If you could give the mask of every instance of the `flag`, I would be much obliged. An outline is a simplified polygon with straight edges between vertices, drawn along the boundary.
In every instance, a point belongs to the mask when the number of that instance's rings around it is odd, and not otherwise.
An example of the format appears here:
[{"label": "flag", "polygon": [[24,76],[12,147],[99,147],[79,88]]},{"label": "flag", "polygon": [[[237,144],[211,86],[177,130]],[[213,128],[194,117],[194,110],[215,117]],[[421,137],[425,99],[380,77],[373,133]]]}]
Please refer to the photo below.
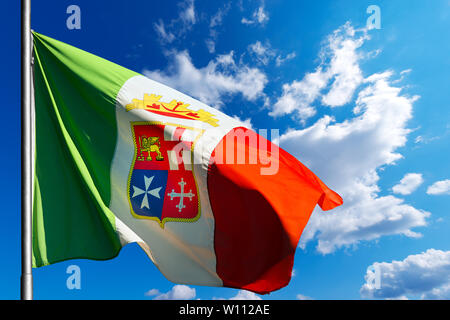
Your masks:
[{"label": "flag", "polygon": [[343,203],[341,197],[325,185],[317,176],[291,155],[268,140],[268,133],[264,130],[257,133],[240,121],[175,90],[111,62],[38,33],[34,33],[34,117],[35,147],[33,210],[33,267],[39,267],[74,258],[102,260],[114,258],[125,244],[137,242],[167,279],[176,283],[239,288],[265,294],[287,285],[291,277],[295,251],[301,234],[316,204],[326,211]]}]

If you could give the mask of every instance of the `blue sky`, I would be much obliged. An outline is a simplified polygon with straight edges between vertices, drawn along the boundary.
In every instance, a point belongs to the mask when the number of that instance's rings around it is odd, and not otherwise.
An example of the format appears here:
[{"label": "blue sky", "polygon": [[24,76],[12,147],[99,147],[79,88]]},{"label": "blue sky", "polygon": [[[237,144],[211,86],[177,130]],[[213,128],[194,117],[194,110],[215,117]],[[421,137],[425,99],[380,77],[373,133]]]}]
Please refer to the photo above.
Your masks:
[{"label": "blue sky", "polygon": [[[249,123],[255,128],[279,129],[281,146],[305,163],[344,198],[344,207],[326,213],[316,209],[302,237],[296,254],[293,281],[286,287],[261,299],[293,299],[309,297],[315,299],[408,298],[450,298],[449,178],[450,100],[449,82],[450,64],[450,1],[311,1],[247,0],[224,2],[202,1],[136,1],[43,1],[34,1],[32,8],[32,29],[73,45],[172,86]],[[126,246],[117,258],[104,262],[73,260],[34,270],[35,299],[138,299],[255,297],[250,294],[233,289],[194,286],[178,287],[164,278],[136,244]],[[1,162],[2,179],[0,185],[4,207],[0,225],[0,247],[4,256],[0,274],[0,299],[19,298],[20,253],[20,8],[17,2],[1,12],[4,48],[0,53],[3,75],[0,80],[4,99],[4,113],[0,120],[0,137],[3,147]],[[81,268],[81,290],[68,290],[66,268],[74,263]],[[68,30],[66,9],[73,3],[81,8],[81,30]],[[374,4],[381,9],[381,29],[366,28],[367,7]],[[380,288],[371,287],[369,267],[381,273]]]}]

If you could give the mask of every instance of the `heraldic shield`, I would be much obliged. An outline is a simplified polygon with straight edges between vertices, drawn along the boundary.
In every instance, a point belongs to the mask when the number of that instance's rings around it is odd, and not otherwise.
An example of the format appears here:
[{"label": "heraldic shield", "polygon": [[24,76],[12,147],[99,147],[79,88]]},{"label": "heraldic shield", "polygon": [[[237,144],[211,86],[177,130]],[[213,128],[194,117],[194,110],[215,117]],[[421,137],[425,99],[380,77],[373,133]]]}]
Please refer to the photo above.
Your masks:
[{"label": "heraldic shield", "polygon": [[131,128],[134,146],[134,156],[128,180],[128,198],[132,215],[137,218],[156,220],[162,228],[167,221],[186,222],[194,222],[200,218],[200,204],[197,185],[193,172],[192,159],[192,152],[195,142],[202,135],[202,130],[178,125],[158,122],[131,122]]}]

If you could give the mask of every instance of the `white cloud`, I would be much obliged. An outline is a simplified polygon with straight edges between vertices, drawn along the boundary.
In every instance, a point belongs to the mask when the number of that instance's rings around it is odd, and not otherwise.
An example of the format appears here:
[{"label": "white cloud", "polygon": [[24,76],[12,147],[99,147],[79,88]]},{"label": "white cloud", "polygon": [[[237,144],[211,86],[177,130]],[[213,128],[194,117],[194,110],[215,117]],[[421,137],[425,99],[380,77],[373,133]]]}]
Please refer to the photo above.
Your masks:
[{"label": "white cloud", "polygon": [[423,182],[424,181],[422,175],[423,174],[413,173],[408,173],[401,179],[399,184],[395,185],[392,189],[394,193],[405,195],[408,195],[415,191]]},{"label": "white cloud", "polygon": [[156,23],[155,22],[154,27],[161,40],[164,42],[168,42],[169,43],[175,40],[175,36],[173,33],[166,31],[166,29],[163,21],[161,19]]},{"label": "white cloud", "polygon": [[244,290],[239,290],[236,295],[228,299],[222,298],[223,297],[216,298],[218,297],[213,297],[212,300],[262,300],[262,298],[258,295],[250,291]]},{"label": "white cloud", "polygon": [[438,181],[433,184],[430,186],[428,188],[426,193],[430,195],[441,195],[443,194],[450,195],[450,179],[445,179],[447,180]]},{"label": "white cloud", "polygon": [[419,135],[415,138],[414,142],[417,144],[429,144],[429,143],[439,139],[442,138],[439,136],[425,137],[421,135]]},{"label": "white cloud", "polygon": [[228,300],[261,300],[263,299],[254,293],[246,290],[239,290],[237,294],[233,297]]},{"label": "white cloud", "polygon": [[241,118],[237,116],[233,116],[234,119],[241,122],[243,126],[247,127],[248,128],[253,129],[253,126],[251,122],[251,118],[243,119],[241,119]]},{"label": "white cloud", "polygon": [[154,23],[154,28],[162,44],[169,43],[173,42],[176,38],[181,37],[196,23],[196,17],[194,4],[194,0],[186,0],[178,4],[180,9],[178,16],[175,18],[170,20],[169,24],[165,24],[163,20],[159,19],[157,23]]},{"label": "white cloud", "polygon": [[268,22],[269,18],[269,17],[268,13],[264,10],[265,4],[264,6],[264,1],[262,1],[260,6],[254,11],[251,18],[249,19],[245,18],[242,18],[241,23],[248,25],[258,24],[263,25]]},{"label": "white cloud", "polygon": [[296,276],[296,269],[292,269],[291,275],[291,279],[292,278]]},{"label": "white cloud", "polygon": [[[270,115],[275,117],[295,112],[298,118],[303,121],[315,115],[316,111],[312,104],[321,97],[320,102],[324,105],[332,107],[341,106],[351,101],[355,90],[362,83],[363,79],[362,73],[359,66],[359,60],[363,57],[357,51],[368,38],[366,29],[356,30],[348,23],[347,23],[339,28],[329,36],[325,45],[320,53],[321,62],[314,72],[308,73],[300,80],[294,80],[293,82],[284,84],[282,94],[274,105]],[[327,93],[321,93],[328,85],[331,80],[331,86]]]},{"label": "white cloud", "polygon": [[270,43],[266,42],[266,44],[262,44],[259,40],[254,43],[249,45],[248,49],[251,54],[256,57],[257,61],[263,64],[263,65],[267,65],[268,64],[270,60],[274,58],[276,54],[274,49],[271,48]]},{"label": "white cloud", "polygon": [[327,80],[322,71],[320,67],[316,72],[306,74],[304,78],[300,81],[294,81],[290,84],[283,84],[283,93],[273,106],[273,110],[268,114],[275,117],[285,114],[289,114],[295,111],[297,116],[302,120],[308,119],[316,114],[315,108],[310,105],[317,97],[321,89],[325,87]]},{"label": "white cloud", "polygon": [[[341,122],[336,122],[334,118],[328,115],[324,116],[314,124],[304,129],[291,130],[281,136],[279,142],[281,147],[295,156],[305,164],[343,197],[345,203],[330,213],[317,212],[313,214],[305,229],[300,241],[300,246],[304,248],[309,241],[317,240],[316,249],[323,254],[330,253],[341,247],[357,245],[361,241],[374,240],[383,236],[399,234],[409,237],[417,237],[422,236],[411,229],[426,225],[426,219],[431,213],[417,209],[394,196],[380,196],[378,185],[378,170],[384,166],[393,164],[403,156],[395,150],[405,145],[408,133],[407,122],[412,118],[412,105],[419,97],[409,97],[401,93],[402,88],[394,87],[390,79],[393,73],[388,71],[371,75],[362,82],[363,88],[358,93],[352,117]],[[301,87],[303,103],[313,100],[308,95],[316,95],[318,88],[322,88],[323,74],[321,68],[328,69],[329,65],[323,64],[319,69],[306,75],[302,81],[294,83],[297,95]],[[306,109],[309,103],[305,103],[303,109],[314,114],[315,109]],[[284,92],[289,94],[290,86]],[[288,94],[282,99],[288,99]]]},{"label": "white cloud", "polygon": [[230,2],[228,2],[221,8],[219,8],[217,12],[211,17],[209,25],[209,38],[205,39],[205,43],[208,49],[209,53],[214,53],[218,36],[218,33],[217,28],[222,25],[224,17],[227,15],[229,11],[231,6]]},{"label": "white cloud", "polygon": [[159,290],[154,288],[155,289],[152,289],[146,292],[145,295],[148,296],[155,296],[160,294],[160,291]]},{"label": "white cloud", "polygon": [[393,83],[397,83],[402,82],[407,75],[411,73],[412,69],[407,69],[400,72],[400,78],[396,80],[393,81]]},{"label": "white cloud", "polygon": [[209,53],[214,53],[216,49],[215,47],[216,45],[215,40],[209,38],[205,40],[205,43],[207,47]]},{"label": "white cloud", "polygon": [[148,77],[193,96],[205,103],[218,107],[223,104],[222,98],[226,95],[231,95],[240,94],[249,101],[253,101],[262,96],[263,96],[263,90],[267,82],[266,76],[263,72],[256,68],[252,68],[245,64],[235,62],[232,51],[228,54],[218,56],[204,67],[198,68],[194,65],[190,56],[186,50],[181,52],[172,52],[169,57],[171,59],[168,69],[164,71],[158,70],[150,71],[144,69],[143,74]]},{"label": "white cloud", "polygon": [[194,0],[188,0],[186,1],[181,3],[182,10],[179,15],[181,19],[184,23],[184,25],[192,25],[196,23],[196,17],[194,5]]},{"label": "white cloud", "polygon": [[372,283],[373,275],[368,271],[365,277],[366,283],[360,288],[360,293],[363,298],[402,299],[417,297],[423,299],[450,299],[450,251],[445,251],[430,249],[425,252],[418,254],[409,256],[401,261],[384,262],[372,264],[368,269],[372,270],[376,270],[380,277],[378,290]]},{"label": "white cloud", "polygon": [[249,50],[259,56],[263,56],[267,55],[268,51],[270,51],[270,48],[271,47],[262,45],[260,41],[257,41],[253,44],[249,45]]},{"label": "white cloud", "polygon": [[211,17],[210,22],[210,27],[213,28],[222,24],[223,23],[223,19],[227,14],[228,13],[231,6],[230,3],[226,3],[222,8],[219,8],[217,12]]},{"label": "white cloud", "polygon": [[357,86],[362,83],[363,77],[358,63],[361,57],[357,51],[368,38],[365,30],[362,31],[362,35],[356,38],[355,35],[358,33],[348,24],[341,30],[329,37],[329,50],[331,50],[331,60],[329,69],[327,71],[334,80],[328,93],[322,97],[322,103],[331,107],[342,106],[350,101]]},{"label": "white cloud", "polygon": [[297,300],[313,300],[311,297],[300,294],[297,294],[296,297]]},{"label": "white cloud", "polygon": [[189,286],[183,285],[176,285],[172,287],[172,289],[165,293],[161,293],[158,289],[152,289],[145,293],[146,296],[154,296],[156,297],[152,300],[189,300],[194,299],[196,295],[196,291],[195,288],[190,288]]},{"label": "white cloud", "polygon": [[421,298],[425,300],[449,300],[450,298],[450,283],[447,284],[437,288],[433,288],[433,289],[423,294],[422,294]]},{"label": "white cloud", "polygon": [[249,45],[248,50],[251,56],[260,64],[264,65],[268,65],[271,61],[275,60],[275,63],[277,67],[286,62],[296,57],[296,53],[294,52],[290,53],[283,57],[278,50],[272,47],[269,41],[266,40],[263,44],[261,41],[257,40],[256,42]]},{"label": "white cloud", "polygon": [[296,53],[294,52],[292,52],[283,57],[280,55],[279,54],[276,58],[276,66],[280,66],[287,61],[294,59],[296,57]]}]

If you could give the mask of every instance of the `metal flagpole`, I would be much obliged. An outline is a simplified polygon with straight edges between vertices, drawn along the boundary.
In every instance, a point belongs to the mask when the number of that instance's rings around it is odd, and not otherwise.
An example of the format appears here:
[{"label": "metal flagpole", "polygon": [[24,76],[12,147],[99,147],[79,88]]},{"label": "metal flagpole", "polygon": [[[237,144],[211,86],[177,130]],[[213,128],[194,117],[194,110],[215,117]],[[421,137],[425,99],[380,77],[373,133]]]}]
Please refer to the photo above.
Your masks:
[{"label": "metal flagpole", "polygon": [[21,158],[21,183],[22,187],[21,202],[21,223],[22,255],[21,292],[21,300],[33,300],[32,266],[32,172],[33,168],[32,155],[32,133],[31,86],[32,76],[31,59],[32,49],[31,34],[31,5],[30,0],[21,0],[21,49],[22,53],[21,64]]}]

